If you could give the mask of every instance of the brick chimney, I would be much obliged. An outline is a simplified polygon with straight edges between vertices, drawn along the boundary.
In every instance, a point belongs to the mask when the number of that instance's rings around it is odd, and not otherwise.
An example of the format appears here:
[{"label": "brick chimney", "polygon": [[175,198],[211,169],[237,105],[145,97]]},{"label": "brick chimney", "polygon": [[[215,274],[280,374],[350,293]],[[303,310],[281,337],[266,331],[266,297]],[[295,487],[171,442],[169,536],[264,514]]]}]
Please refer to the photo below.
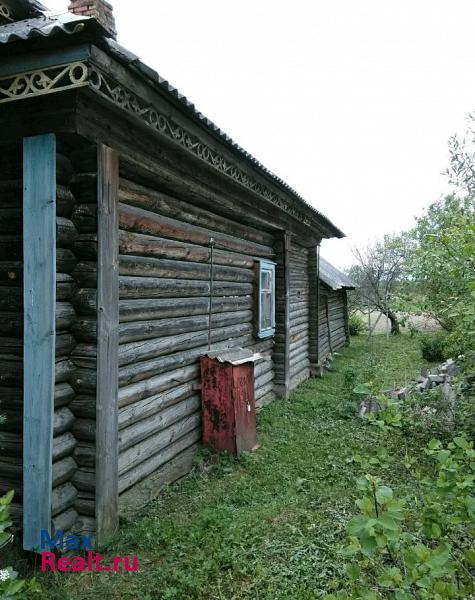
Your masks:
[{"label": "brick chimney", "polygon": [[105,0],[71,0],[68,11],[78,16],[90,16],[95,18],[108,32],[113,39],[117,38],[116,28],[112,5]]}]

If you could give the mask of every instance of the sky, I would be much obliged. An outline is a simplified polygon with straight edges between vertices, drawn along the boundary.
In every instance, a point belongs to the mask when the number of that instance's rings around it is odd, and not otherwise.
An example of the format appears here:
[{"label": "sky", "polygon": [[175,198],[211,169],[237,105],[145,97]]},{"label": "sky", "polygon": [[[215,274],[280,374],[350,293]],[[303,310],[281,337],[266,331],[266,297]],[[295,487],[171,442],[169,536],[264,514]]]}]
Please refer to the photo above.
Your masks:
[{"label": "sky", "polygon": [[[246,0],[235,2],[218,0],[108,0],[113,2],[119,41],[184,93],[203,113],[345,232],[347,239],[324,241],[322,255],[342,269],[354,263],[352,248],[363,246],[386,233],[394,233],[414,225],[414,218],[449,189],[443,172],[448,164],[448,140],[451,135],[464,132],[467,114],[475,109],[475,3],[471,0]],[[66,12],[69,0],[42,0],[55,13]]]}]

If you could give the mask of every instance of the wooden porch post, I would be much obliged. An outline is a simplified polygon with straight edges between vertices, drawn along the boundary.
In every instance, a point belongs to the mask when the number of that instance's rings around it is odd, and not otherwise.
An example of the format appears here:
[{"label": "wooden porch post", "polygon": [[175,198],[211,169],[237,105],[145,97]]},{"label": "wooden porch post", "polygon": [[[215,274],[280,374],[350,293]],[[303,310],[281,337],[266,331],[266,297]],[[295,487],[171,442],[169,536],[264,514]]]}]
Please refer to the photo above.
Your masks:
[{"label": "wooden porch post", "polygon": [[118,192],[119,162],[117,152],[101,144],[98,148],[98,266],[97,299],[97,363],[96,418],[96,507],[97,541],[99,545],[104,544],[118,528],[118,355],[119,299],[118,236]]},{"label": "wooden porch post", "polygon": [[25,550],[41,551],[41,531],[50,532],[51,522],[53,422],[54,414],[56,273],[56,137],[52,134],[24,138],[23,153],[23,230],[24,274],[24,394],[23,463],[23,546]]}]

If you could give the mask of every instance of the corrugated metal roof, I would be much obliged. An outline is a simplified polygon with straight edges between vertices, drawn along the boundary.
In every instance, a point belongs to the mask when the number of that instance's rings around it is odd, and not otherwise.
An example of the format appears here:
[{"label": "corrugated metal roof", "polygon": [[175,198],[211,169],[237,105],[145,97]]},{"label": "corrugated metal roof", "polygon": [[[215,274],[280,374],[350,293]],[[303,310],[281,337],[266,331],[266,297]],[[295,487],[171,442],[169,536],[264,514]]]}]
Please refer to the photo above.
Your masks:
[{"label": "corrugated metal roof", "polygon": [[85,28],[87,21],[92,20],[88,17],[81,18],[71,14],[67,14],[57,17],[39,16],[10,23],[0,26],[0,44],[6,44],[18,41],[24,41],[38,37],[51,37],[60,33],[64,33],[69,35],[77,33],[81,31]]},{"label": "corrugated metal roof", "polygon": [[87,17],[80,17],[68,13],[53,17],[40,17],[16,22],[0,26],[0,45],[20,40],[27,40],[37,37],[51,37],[61,33],[70,35],[86,30],[92,32],[101,30],[100,40],[119,61],[133,69],[150,83],[158,87],[182,105],[190,115],[223,141],[235,152],[245,159],[300,203],[302,203],[316,215],[323,226],[330,232],[332,236],[342,238],[346,235],[326,217],[310,204],[288,184],[267,168],[238,144],[219,127],[198,110],[190,101],[156,71],[146,65],[135,55],[107,36],[105,31],[95,18]]},{"label": "corrugated metal roof", "polygon": [[356,285],[342,272],[336,268],[323,258],[320,256],[320,279],[328,286],[335,291],[342,289],[355,289]]}]

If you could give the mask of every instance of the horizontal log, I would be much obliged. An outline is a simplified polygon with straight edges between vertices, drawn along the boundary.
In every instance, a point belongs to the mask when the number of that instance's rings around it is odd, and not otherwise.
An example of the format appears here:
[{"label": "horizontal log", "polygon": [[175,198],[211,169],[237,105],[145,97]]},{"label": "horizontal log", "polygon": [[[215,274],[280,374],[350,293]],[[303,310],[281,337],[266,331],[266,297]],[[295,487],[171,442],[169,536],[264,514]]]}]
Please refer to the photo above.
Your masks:
[{"label": "horizontal log", "polygon": [[186,417],[196,413],[201,408],[201,399],[200,395],[194,395],[147,418],[136,422],[123,429],[119,433],[119,451],[122,452],[144,440],[160,432]]},{"label": "horizontal log", "polygon": [[82,515],[90,516],[91,517],[95,517],[95,499],[85,498],[81,498],[80,495],[83,491],[78,492],[78,496],[75,501],[74,506],[75,510]]},{"label": "horizontal log", "polygon": [[[207,344],[208,340],[208,332],[195,332],[191,333],[161,338],[158,339],[121,345],[119,348],[119,365],[124,365],[161,356],[168,354],[193,348],[200,348]],[[253,329],[252,324],[248,323],[243,323],[231,327],[219,328],[213,329],[211,339],[213,344],[234,338],[250,335]],[[76,348],[80,352],[81,348]]]},{"label": "horizontal log", "polygon": [[130,426],[138,421],[148,419],[157,413],[189,398],[195,394],[193,387],[194,383],[191,381],[177,387],[137,402],[119,410],[118,422],[120,430]]},{"label": "horizontal log", "polygon": [[260,361],[255,363],[254,368],[254,377],[257,378],[261,375],[270,371],[273,371],[274,367],[274,364],[272,360],[262,360]]},{"label": "horizontal log", "polygon": [[[120,230],[119,235],[119,254],[152,257],[180,261],[188,261],[196,263],[210,263],[210,250],[208,246],[202,246],[154,236],[129,232]],[[255,257],[244,254],[223,250],[215,249],[213,253],[213,260],[215,265],[224,265],[252,269],[255,262]],[[82,240],[77,250],[83,254],[94,259],[97,255],[97,242],[95,246],[91,239],[86,247],[86,240]]]},{"label": "horizontal log", "polygon": [[[121,299],[132,298],[151,298],[198,297],[209,296],[210,290],[209,282],[205,281],[130,277],[119,277],[119,291]],[[253,292],[253,285],[248,283],[214,282],[212,287],[214,296],[250,296]]]},{"label": "horizontal log", "polygon": [[74,459],[70,456],[57,461],[53,464],[52,475],[52,484],[53,488],[58,486],[70,480],[74,473],[77,468],[77,465]]},{"label": "horizontal log", "polygon": [[70,409],[66,407],[62,407],[54,411],[54,436],[60,435],[70,430],[75,420],[74,416]]},{"label": "horizontal log", "polygon": [[196,428],[181,437],[169,446],[140,462],[135,468],[131,469],[119,476],[119,493],[121,494],[153,473],[155,473],[164,465],[168,463],[180,455],[195,444],[201,439],[201,428]]},{"label": "horizontal log", "polygon": [[74,370],[74,366],[70,360],[63,360],[56,362],[55,369],[55,381],[57,384],[60,383],[68,382],[71,378],[73,374]]},{"label": "horizontal log", "polygon": [[62,332],[56,335],[55,344],[55,352],[56,358],[64,358],[69,356],[76,345],[76,341],[74,337],[71,333],[67,332]]},{"label": "horizontal log", "polygon": [[260,409],[271,404],[274,400],[275,401],[277,397],[273,389],[266,392],[263,396],[256,400],[256,409]]},{"label": "horizontal log", "polygon": [[82,441],[95,442],[96,436],[96,421],[91,419],[75,419],[72,429],[73,434],[77,440]]},{"label": "horizontal log", "polygon": [[272,235],[257,229],[218,215],[202,208],[132,182],[125,179],[120,179],[119,198],[120,202],[134,206],[194,225],[206,227],[215,231],[236,236],[246,240],[273,247],[274,239]]},{"label": "horizontal log", "polygon": [[[199,357],[208,350],[208,346],[201,346],[192,349],[128,365],[121,366],[119,370],[119,383],[120,387],[149,378],[155,375],[180,367],[184,367],[194,363],[198,365]],[[244,336],[235,338],[228,339],[223,342],[211,344],[213,351],[224,350],[235,347],[243,347],[250,342],[251,336]]]},{"label": "horizontal log", "polygon": [[14,496],[16,500],[21,500],[23,497],[23,485],[22,480],[18,479],[11,479],[7,477],[3,476],[0,479],[0,497],[4,495],[10,491],[14,491]]},{"label": "horizontal log", "polygon": [[95,491],[95,469],[81,467],[77,469],[72,479],[72,482],[77,489],[78,490]]},{"label": "horizontal log", "polygon": [[[119,305],[120,319],[122,323],[134,321],[141,321],[159,319],[166,319],[176,317],[209,314],[209,297],[201,298],[170,298],[149,300],[143,299],[120,300]],[[253,308],[253,299],[249,296],[238,296],[240,297],[218,298],[213,298],[213,313],[231,312]],[[79,314],[92,316],[96,314],[96,290],[92,289],[82,288],[76,294],[73,300],[73,304]]]},{"label": "horizontal log", "polygon": [[119,407],[123,407],[135,402],[176,387],[193,379],[197,379],[199,375],[199,365],[191,365],[186,367],[165,373],[140,382],[134,383],[119,390]]},{"label": "horizontal log", "polygon": [[222,249],[265,258],[273,258],[275,254],[273,247],[241,239],[202,227],[186,224],[181,221],[160,215],[135,207],[121,203],[119,203],[119,220],[120,228],[127,231],[161,237],[199,245],[208,246],[210,238],[214,238],[217,249]]},{"label": "horizontal log", "polygon": [[74,525],[78,517],[78,513],[74,508],[70,508],[57,515],[52,519],[52,529],[53,533],[59,531],[66,532],[70,530]]},{"label": "horizontal log", "polygon": [[0,431],[0,454],[2,457],[5,456],[13,457],[18,456],[22,456],[23,443],[21,434],[12,433]]},{"label": "horizontal log", "polygon": [[79,233],[97,233],[97,204],[87,204],[81,203],[75,205],[74,210],[72,214],[71,219]]},{"label": "horizontal log", "polygon": [[176,440],[180,439],[190,432],[199,428],[201,423],[201,414],[198,412],[187,417],[181,421],[166,429],[161,431],[155,435],[148,438],[136,445],[119,454],[119,477],[128,471],[133,470],[152,456],[160,452]]},{"label": "horizontal log", "polygon": [[73,452],[77,442],[75,438],[70,431],[59,436],[54,438],[53,443],[53,461],[56,461],[64,457],[71,455]]},{"label": "horizontal log", "polygon": [[21,481],[23,477],[23,464],[21,456],[4,456],[3,453],[0,456],[0,480],[4,477],[11,479],[16,479]]},{"label": "horizontal log", "polygon": [[[208,314],[198,316],[184,317],[173,319],[159,319],[150,321],[128,322],[119,325],[119,342],[122,344],[131,342],[168,336],[197,331],[202,331],[207,329],[209,322]],[[78,318],[74,324],[72,330],[77,340],[88,342],[94,342],[97,336],[96,327],[97,322],[95,318]],[[252,311],[242,311],[216,314],[212,316],[212,327],[221,327],[250,322],[252,318]]]},{"label": "horizontal log", "polygon": [[95,449],[95,444],[87,442],[79,441],[74,450],[73,456],[76,462],[80,467],[95,468],[95,458],[96,454]]},{"label": "horizontal log", "polygon": [[67,405],[74,399],[75,395],[73,388],[67,383],[61,383],[55,385],[54,400],[55,408],[60,408]]},{"label": "horizontal log", "polygon": [[78,234],[77,230],[74,224],[71,220],[64,217],[57,217],[56,222],[56,232],[57,238],[56,243],[59,248],[69,248],[73,247],[74,243],[77,238]]},{"label": "horizontal log", "polygon": [[71,189],[76,199],[80,203],[97,203],[97,152],[89,152],[87,162],[80,165],[77,165],[76,158],[79,152],[83,150],[75,151],[70,155],[77,172],[74,176],[70,184]]},{"label": "horizontal log", "polygon": [[63,512],[72,506],[73,506],[77,493],[76,489],[72,483],[69,482],[57,487],[52,490],[52,500],[51,511],[53,517]]},{"label": "horizontal log", "polygon": [[96,419],[96,399],[95,395],[76,395],[70,404],[70,408],[76,417],[90,419]]},{"label": "horizontal log", "polygon": [[[137,277],[152,277],[174,279],[209,280],[211,268],[209,264],[198,263],[147,257],[119,255],[119,271],[120,275]],[[213,267],[213,280],[218,281],[241,282],[254,282],[254,273],[252,269],[241,268],[232,266],[215,265]]]},{"label": "horizontal log", "polygon": [[273,370],[263,373],[255,379],[255,389],[256,391],[273,381],[274,377],[274,370]]}]

